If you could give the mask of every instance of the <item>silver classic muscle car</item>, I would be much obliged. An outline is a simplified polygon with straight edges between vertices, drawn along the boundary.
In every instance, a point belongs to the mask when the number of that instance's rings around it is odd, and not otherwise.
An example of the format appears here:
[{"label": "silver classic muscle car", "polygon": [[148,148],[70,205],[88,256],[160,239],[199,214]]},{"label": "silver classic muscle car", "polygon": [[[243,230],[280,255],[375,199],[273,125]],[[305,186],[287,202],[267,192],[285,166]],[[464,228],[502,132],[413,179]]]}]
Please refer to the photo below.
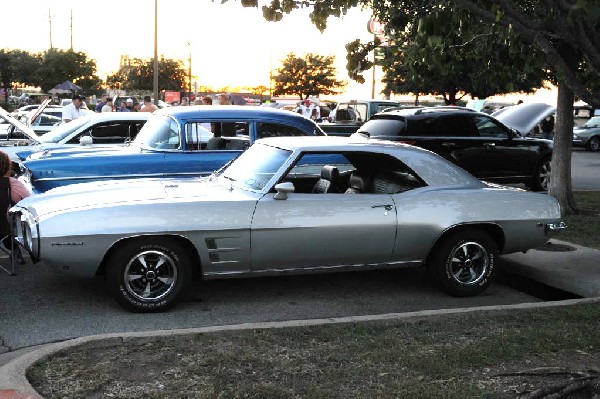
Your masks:
[{"label": "silver classic muscle car", "polygon": [[472,296],[483,292],[493,279],[498,255],[531,249],[544,244],[553,233],[563,228],[559,204],[552,196],[483,182],[432,152],[408,145],[382,141],[370,142],[338,137],[284,137],[259,140],[232,162],[208,177],[193,179],[143,179],[95,182],[61,187],[25,199],[10,210],[19,241],[35,259],[58,271],[89,278],[104,273],[108,288],[120,304],[132,311],[161,311],[173,306],[182,296],[195,273],[207,279],[414,266],[426,266],[433,282],[452,296]]}]

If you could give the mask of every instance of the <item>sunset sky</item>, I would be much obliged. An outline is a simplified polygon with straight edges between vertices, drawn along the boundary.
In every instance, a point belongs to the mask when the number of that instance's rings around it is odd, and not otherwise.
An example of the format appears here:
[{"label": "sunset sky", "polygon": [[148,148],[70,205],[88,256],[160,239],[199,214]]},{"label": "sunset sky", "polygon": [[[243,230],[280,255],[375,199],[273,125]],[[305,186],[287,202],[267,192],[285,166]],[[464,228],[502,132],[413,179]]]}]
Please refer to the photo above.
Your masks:
[{"label": "sunset sky", "polygon": [[[346,96],[368,98],[371,92],[372,71],[365,74],[367,82],[361,85],[348,79],[345,68],[345,44],[359,38],[364,41],[371,39],[366,27],[372,13],[368,10],[353,9],[343,18],[330,18],[326,32],[320,33],[310,22],[307,8],[284,16],[282,21],[275,23],[265,22],[260,9],[242,7],[238,0],[229,0],[225,5],[216,0],[158,0],[158,53],[168,58],[184,60],[187,68],[190,49],[191,51],[193,80],[200,86],[225,87],[269,85],[269,71],[277,69],[288,53],[300,55],[310,52],[321,55],[335,55],[339,79],[349,81]],[[106,0],[102,2],[28,0],[24,2],[3,2],[2,10],[3,18],[0,48],[40,52],[49,48],[51,38],[53,47],[67,50],[71,45],[71,12],[73,50],[87,53],[89,58],[96,60],[99,74],[102,78],[118,69],[120,56],[126,54],[133,58],[152,58],[154,51],[154,0],[122,1]]]}]

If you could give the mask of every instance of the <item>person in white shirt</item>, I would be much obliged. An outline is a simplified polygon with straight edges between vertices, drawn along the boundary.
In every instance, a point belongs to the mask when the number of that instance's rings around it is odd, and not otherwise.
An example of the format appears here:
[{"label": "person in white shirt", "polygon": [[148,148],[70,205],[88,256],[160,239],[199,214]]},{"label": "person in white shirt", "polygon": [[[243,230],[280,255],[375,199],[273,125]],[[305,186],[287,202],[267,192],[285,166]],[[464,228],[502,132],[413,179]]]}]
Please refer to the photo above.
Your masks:
[{"label": "person in white shirt", "polygon": [[73,120],[78,118],[84,114],[84,111],[81,109],[83,101],[83,97],[79,94],[75,94],[72,99],[72,102],[64,107],[62,111],[62,122],[67,123]]},{"label": "person in white shirt", "polygon": [[106,101],[104,105],[101,109],[101,112],[113,112],[113,99],[109,97],[107,97],[105,101]]}]

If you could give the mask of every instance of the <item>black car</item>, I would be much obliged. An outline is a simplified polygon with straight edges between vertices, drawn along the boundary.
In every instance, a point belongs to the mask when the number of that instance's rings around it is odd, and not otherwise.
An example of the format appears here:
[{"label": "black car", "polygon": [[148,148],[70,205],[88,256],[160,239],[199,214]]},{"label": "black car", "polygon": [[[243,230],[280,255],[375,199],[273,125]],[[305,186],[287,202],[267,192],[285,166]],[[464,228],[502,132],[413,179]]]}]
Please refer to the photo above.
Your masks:
[{"label": "black car", "polygon": [[[480,179],[498,183],[523,183],[532,190],[539,191],[547,189],[550,175],[550,163],[554,143],[550,140],[521,137],[528,132],[507,126],[495,118],[487,114],[460,107],[424,107],[413,109],[397,110],[376,114],[358,130],[357,134],[373,139],[379,139],[403,142],[425,148],[438,154],[460,166]],[[530,124],[532,128],[547,112],[538,112],[531,116]],[[546,111],[552,112],[552,106]]]}]

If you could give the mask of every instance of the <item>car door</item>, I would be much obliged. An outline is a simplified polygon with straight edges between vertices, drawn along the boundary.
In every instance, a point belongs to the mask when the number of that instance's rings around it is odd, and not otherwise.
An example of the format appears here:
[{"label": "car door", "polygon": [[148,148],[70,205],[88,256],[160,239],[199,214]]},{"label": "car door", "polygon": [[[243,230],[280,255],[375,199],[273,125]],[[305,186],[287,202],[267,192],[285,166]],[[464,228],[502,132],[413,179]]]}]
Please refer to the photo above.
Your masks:
[{"label": "car door", "polygon": [[292,193],[284,200],[277,200],[272,193],[264,196],[257,204],[251,227],[252,270],[309,268],[322,266],[329,267],[344,265],[355,265],[385,263],[391,259],[396,233],[396,211],[392,197],[388,194],[332,194]]},{"label": "car door", "polygon": [[[284,199],[276,199],[271,192],[258,201],[251,226],[252,270],[283,269],[304,269],[316,267],[328,267],[385,263],[390,261],[394,247],[396,232],[396,208],[391,194],[358,194],[293,192]],[[314,164],[300,159],[287,175],[305,175],[308,169],[317,177],[325,163]],[[341,154],[304,154],[314,155],[314,159],[339,159]],[[349,166],[339,163],[334,165],[341,173],[349,172]]]}]

